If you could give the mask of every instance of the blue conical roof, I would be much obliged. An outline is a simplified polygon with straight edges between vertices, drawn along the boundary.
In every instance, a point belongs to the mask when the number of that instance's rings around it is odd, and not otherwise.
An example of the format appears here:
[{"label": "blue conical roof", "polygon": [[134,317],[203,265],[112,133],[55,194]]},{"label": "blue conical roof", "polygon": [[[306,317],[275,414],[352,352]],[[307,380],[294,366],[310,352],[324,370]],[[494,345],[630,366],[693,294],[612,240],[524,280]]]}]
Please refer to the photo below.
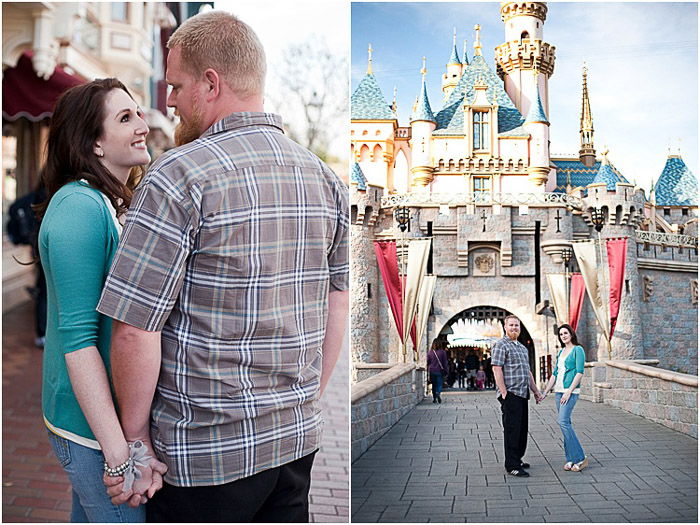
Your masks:
[{"label": "blue conical roof", "polygon": [[688,168],[682,159],[679,155],[674,155],[669,157],[655,187],[656,204],[659,206],[697,206],[698,202],[698,182],[696,177]]},{"label": "blue conical roof", "polygon": [[368,73],[361,81],[351,97],[351,119],[358,120],[396,120],[397,118],[384,97],[380,87],[375,77],[372,73]]},{"label": "blue conical roof", "polygon": [[367,180],[358,163],[356,161],[352,167],[350,180],[352,185],[356,183],[358,190],[366,191],[367,184]]},{"label": "blue conical roof", "polygon": [[458,52],[456,45],[454,43],[452,53],[449,60],[448,65],[451,64],[461,64],[461,61],[459,57]]},{"label": "blue conical roof", "polygon": [[608,191],[616,191],[616,184],[619,182],[627,183],[628,181],[608,163],[607,159],[604,158],[596,175],[591,184],[598,184],[605,183]]},{"label": "blue conical roof", "polygon": [[425,78],[423,78],[422,83],[421,92],[419,96],[416,108],[411,118],[411,122],[420,120],[436,122],[435,117],[431,109],[427,93],[427,88]]},{"label": "blue conical roof", "polygon": [[523,124],[524,120],[503,87],[503,83],[496,73],[491,70],[482,55],[475,55],[471,63],[463,68],[463,72],[457,85],[450,94],[442,109],[434,115],[438,126],[432,135],[464,136],[464,113],[461,109],[465,99],[470,102],[474,97],[474,84],[479,80],[488,85],[487,96],[489,102],[495,98],[498,105],[498,133],[510,132]]},{"label": "blue conical roof", "polygon": [[545,113],[539,92],[539,88],[537,88],[537,92],[536,99],[530,106],[527,117],[525,119],[525,123],[543,123],[550,124]]}]

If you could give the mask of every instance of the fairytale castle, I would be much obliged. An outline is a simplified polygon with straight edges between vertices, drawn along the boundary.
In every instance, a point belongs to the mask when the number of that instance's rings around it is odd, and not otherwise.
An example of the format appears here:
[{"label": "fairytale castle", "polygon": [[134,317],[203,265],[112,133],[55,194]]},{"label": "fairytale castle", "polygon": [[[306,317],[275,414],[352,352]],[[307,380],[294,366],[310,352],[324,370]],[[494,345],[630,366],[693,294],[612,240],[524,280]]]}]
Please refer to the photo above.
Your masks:
[{"label": "fairytale castle", "polygon": [[[574,242],[602,238],[627,238],[624,283],[616,329],[608,347],[601,342],[601,330],[588,297],[584,303],[577,332],[591,362],[603,359],[658,360],[661,368],[697,374],[697,180],[679,155],[670,155],[649,196],[609,163],[606,151],[597,154],[587,84],[587,70],[583,70],[579,152],[568,157],[553,157],[549,151],[550,125],[557,117],[549,112],[549,83],[555,68],[555,46],[544,40],[547,7],[544,2],[501,2],[500,13],[505,29],[505,41],[495,49],[495,68],[485,62],[477,25],[474,53],[470,59],[454,45],[441,81],[443,101],[429,101],[425,66],[422,71],[422,84],[409,123],[398,122],[395,104],[389,104],[372,71],[371,47],[367,73],[356,87],[351,98],[351,152],[354,162],[351,178],[352,310],[351,336],[354,361],[357,371],[370,364],[391,364],[404,360],[374,251],[374,241],[399,239],[399,259],[406,256],[400,242],[421,238],[432,239],[426,273],[437,277],[424,336],[417,344],[419,364],[433,340],[450,335],[457,321],[499,320],[511,313],[522,319],[522,340],[529,348],[532,371],[538,381],[547,376],[556,348],[547,275],[579,270],[570,250]],[[397,209],[407,216],[404,234],[399,229]]]}]

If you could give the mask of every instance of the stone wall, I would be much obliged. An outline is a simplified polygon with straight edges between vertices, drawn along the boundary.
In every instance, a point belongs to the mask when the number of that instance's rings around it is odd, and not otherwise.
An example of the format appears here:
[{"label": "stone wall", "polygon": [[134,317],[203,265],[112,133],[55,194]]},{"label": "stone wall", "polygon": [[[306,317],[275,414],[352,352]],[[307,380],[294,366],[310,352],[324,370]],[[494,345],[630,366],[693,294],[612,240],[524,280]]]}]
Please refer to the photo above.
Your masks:
[{"label": "stone wall", "polygon": [[691,289],[691,281],[698,278],[697,273],[646,269],[640,269],[640,280],[647,283],[648,292],[640,291],[640,301],[643,332],[644,358],[657,358],[663,368],[687,374],[698,374],[698,359],[697,355],[698,343],[698,311],[697,304],[692,304]]},{"label": "stone wall", "polygon": [[696,376],[664,370],[644,363],[655,362],[655,360],[633,361],[613,361],[587,363],[581,391],[581,398],[596,402],[601,402],[640,416],[696,438],[698,437],[698,415],[697,406],[698,380]]},{"label": "stone wall", "polygon": [[358,458],[403,416],[416,406],[424,396],[424,370],[415,368],[414,364],[399,364],[370,378],[352,385],[351,402],[351,434],[352,462]]}]

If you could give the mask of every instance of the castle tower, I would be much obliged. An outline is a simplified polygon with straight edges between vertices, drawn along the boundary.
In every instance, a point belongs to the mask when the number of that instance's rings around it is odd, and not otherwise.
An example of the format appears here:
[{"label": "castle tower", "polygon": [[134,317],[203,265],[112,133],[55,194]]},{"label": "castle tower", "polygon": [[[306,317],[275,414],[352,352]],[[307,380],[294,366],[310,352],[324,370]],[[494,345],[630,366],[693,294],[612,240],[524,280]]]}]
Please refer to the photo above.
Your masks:
[{"label": "castle tower", "polygon": [[579,152],[580,161],[587,167],[591,167],[595,164],[596,160],[595,156],[596,152],[594,146],[594,132],[590,105],[587,86],[587,69],[584,64],[583,70],[582,93],[582,106],[580,126],[580,136],[581,148]]},{"label": "castle tower", "polygon": [[530,143],[530,163],[528,167],[529,180],[536,186],[543,189],[547,181],[550,169],[549,140],[549,128],[550,124],[545,113],[538,91],[534,102],[531,106],[524,123],[524,127],[531,134]]},{"label": "castle tower", "polygon": [[410,143],[412,155],[412,165],[411,169],[412,187],[416,189],[427,188],[433,179],[433,171],[431,153],[431,136],[437,125],[435,118],[430,106],[425,78],[427,71],[425,65],[425,57],[423,57],[423,66],[421,70],[422,78],[421,91],[411,119],[412,137]]},{"label": "castle tower", "polygon": [[456,42],[456,27],[453,33],[453,46],[452,53],[448,62],[446,65],[446,72],[442,77],[442,91],[444,95],[444,100],[446,101],[452,91],[458,83],[462,73],[462,65],[457,51]]},{"label": "castle tower", "polygon": [[504,81],[506,91],[522,115],[527,114],[539,91],[545,112],[549,113],[548,98],[548,79],[553,74],[555,58],[555,47],[543,41],[543,28],[547,12],[546,2],[517,2],[503,1],[500,6],[501,18],[505,25],[505,42],[496,48],[496,58],[497,72]]}]

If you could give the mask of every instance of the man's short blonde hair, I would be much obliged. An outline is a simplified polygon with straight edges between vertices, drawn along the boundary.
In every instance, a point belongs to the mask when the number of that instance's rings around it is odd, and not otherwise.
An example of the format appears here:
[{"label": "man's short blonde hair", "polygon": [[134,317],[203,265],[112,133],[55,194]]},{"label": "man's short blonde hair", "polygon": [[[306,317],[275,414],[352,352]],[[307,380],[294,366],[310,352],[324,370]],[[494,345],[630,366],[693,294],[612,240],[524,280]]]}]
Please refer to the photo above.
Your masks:
[{"label": "man's short blonde hair", "polygon": [[170,49],[181,47],[181,60],[183,69],[196,77],[201,76],[204,71],[210,68],[216,71],[227,85],[241,98],[263,94],[266,70],[265,53],[256,33],[245,23],[233,15],[222,11],[210,11],[195,16],[185,21],[172,35],[166,45]]},{"label": "man's short blonde hair", "polygon": [[515,319],[521,324],[520,320],[516,315],[510,314],[506,316],[503,321],[505,327],[506,322],[510,319]]}]

